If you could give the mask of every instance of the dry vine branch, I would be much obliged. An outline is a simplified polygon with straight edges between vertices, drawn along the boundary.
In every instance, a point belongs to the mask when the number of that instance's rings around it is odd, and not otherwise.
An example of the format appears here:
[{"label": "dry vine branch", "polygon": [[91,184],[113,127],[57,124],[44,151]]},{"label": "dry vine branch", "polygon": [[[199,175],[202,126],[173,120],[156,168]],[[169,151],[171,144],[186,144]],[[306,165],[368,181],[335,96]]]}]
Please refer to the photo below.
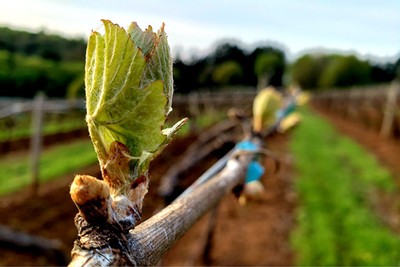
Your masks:
[{"label": "dry vine branch", "polygon": [[177,200],[172,204],[168,206],[160,212],[130,231],[123,232],[117,229],[109,229],[101,231],[95,228],[89,228],[82,234],[81,239],[87,240],[87,244],[81,244],[89,249],[76,248],[73,252],[74,256],[71,266],[81,266],[85,265],[90,266],[127,265],[146,266],[156,264],[170,247],[203,215],[218,203],[223,196],[230,191],[237,185],[243,182],[248,163],[251,159],[252,155],[247,154],[235,157],[228,161],[227,165],[217,176],[198,187],[190,194]]}]

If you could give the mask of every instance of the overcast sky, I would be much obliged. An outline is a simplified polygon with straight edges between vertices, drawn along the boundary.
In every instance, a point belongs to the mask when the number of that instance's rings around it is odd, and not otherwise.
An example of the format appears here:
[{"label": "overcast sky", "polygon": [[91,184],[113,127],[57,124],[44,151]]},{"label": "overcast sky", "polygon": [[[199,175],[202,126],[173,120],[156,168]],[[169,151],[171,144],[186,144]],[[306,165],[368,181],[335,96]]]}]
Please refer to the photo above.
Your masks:
[{"label": "overcast sky", "polygon": [[383,59],[398,58],[400,54],[400,0],[394,0],[241,0],[205,0],[201,1],[189,0],[62,0],[0,0],[0,25],[37,31],[41,30],[70,36],[87,38],[92,30],[100,30],[101,24],[100,19],[108,19],[122,26],[128,26],[131,21],[137,21],[143,30],[150,24],[157,30],[164,21],[170,44],[174,54],[179,53],[186,57],[194,53],[206,53],[221,39],[235,39],[248,46],[264,43],[278,43],[284,48],[291,59],[310,49],[329,49],[356,53],[362,56],[375,57]]}]

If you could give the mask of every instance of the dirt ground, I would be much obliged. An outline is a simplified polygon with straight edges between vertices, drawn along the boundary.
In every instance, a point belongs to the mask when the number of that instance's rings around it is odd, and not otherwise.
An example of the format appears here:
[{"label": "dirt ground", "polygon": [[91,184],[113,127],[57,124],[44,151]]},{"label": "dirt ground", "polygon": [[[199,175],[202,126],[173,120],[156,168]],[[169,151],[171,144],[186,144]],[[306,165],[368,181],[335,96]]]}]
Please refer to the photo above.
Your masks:
[{"label": "dirt ground", "polygon": [[266,190],[264,195],[258,201],[250,202],[245,206],[240,206],[233,194],[227,195],[217,207],[215,232],[211,242],[211,247],[208,257],[204,253],[207,227],[209,223],[211,215],[207,214],[181,239],[177,243],[172,250],[167,253],[160,264],[167,266],[188,266],[199,265],[222,266],[259,266],[282,265],[289,266],[293,264],[294,257],[289,245],[289,233],[294,224],[293,212],[295,207],[296,196],[291,186],[291,180],[293,176],[290,156],[286,153],[287,137],[282,135],[276,135],[268,140],[268,146],[271,150],[280,153],[281,170],[273,174],[274,165],[272,160],[265,161],[265,166],[267,170],[262,180]]},{"label": "dirt ground", "polygon": [[[294,265],[295,255],[290,249],[289,233],[295,224],[294,212],[296,207],[296,195],[292,187],[294,176],[291,157],[286,150],[290,135],[286,136],[277,134],[267,140],[268,147],[279,155],[281,165],[278,173],[273,173],[274,166],[270,159],[264,163],[267,171],[262,180],[266,190],[261,199],[241,206],[232,194],[226,196],[216,209],[215,231],[210,243],[206,245],[206,234],[211,216],[207,214],[189,230],[164,257],[160,263],[161,266],[191,266],[195,265],[224,266],[239,266]],[[38,196],[32,197],[25,191],[0,198],[0,224],[8,225],[13,229],[48,238],[60,240],[64,246],[63,252],[68,256],[77,233],[72,220],[77,211],[68,194],[73,175],[69,175],[41,186]],[[400,176],[400,164],[399,141],[383,140],[375,133],[361,128],[357,125],[329,115],[324,114],[335,126],[338,130],[352,137],[378,156],[376,157],[394,173],[397,181]],[[150,191],[145,200],[144,219],[148,218],[163,206],[163,201],[157,194],[157,188],[162,174],[166,172],[172,162],[178,161],[183,152],[196,137],[190,136],[186,138],[175,140],[151,165],[151,176]],[[57,263],[45,256],[31,251],[18,251],[8,248],[0,248],[0,265],[56,265]],[[190,175],[192,180],[206,170],[220,155],[216,155],[197,167]],[[98,166],[92,166],[78,172],[99,176]],[[393,213],[389,204],[381,203],[383,208]],[[394,230],[397,222],[393,222]],[[392,202],[389,197],[386,202]]]},{"label": "dirt ground", "polygon": [[[208,256],[205,263],[203,257],[205,245],[205,232],[209,223],[209,214],[203,217],[165,256],[161,263],[166,266],[201,265],[291,265],[293,261],[293,256],[289,248],[288,237],[290,230],[293,225],[293,213],[295,197],[290,185],[290,180],[292,176],[290,165],[290,157],[285,153],[287,138],[278,134],[267,142],[271,150],[281,152],[281,170],[275,175],[268,171],[263,179],[266,189],[265,195],[259,200],[242,207],[233,195],[227,195],[218,208],[215,231],[215,235],[212,239]],[[77,211],[68,194],[69,188],[73,175],[69,175],[41,186],[38,196],[30,197],[28,191],[24,191],[0,198],[0,223],[8,226],[15,230],[52,239],[60,240],[64,246],[64,252],[68,257],[77,232],[72,221]],[[148,218],[163,206],[163,200],[158,196],[156,191],[162,174],[166,172],[172,162],[177,161],[184,151],[196,137],[190,136],[183,139],[175,140],[167,148],[153,163],[151,167],[151,176],[150,191],[145,200],[144,210],[144,219]],[[0,252],[0,265],[54,265],[59,264],[53,260],[36,252],[2,248]],[[221,155],[215,155],[191,171],[191,179],[197,177],[213,164]],[[98,166],[92,166],[78,172],[99,176]],[[266,169],[273,169],[273,161],[266,161]]]}]

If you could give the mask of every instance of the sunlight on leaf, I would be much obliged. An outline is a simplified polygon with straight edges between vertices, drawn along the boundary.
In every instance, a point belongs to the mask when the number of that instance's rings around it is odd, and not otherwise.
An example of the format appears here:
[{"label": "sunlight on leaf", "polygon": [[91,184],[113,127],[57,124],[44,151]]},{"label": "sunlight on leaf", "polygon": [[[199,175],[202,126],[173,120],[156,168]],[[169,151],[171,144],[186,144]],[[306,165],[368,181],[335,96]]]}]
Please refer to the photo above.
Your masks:
[{"label": "sunlight on leaf", "polygon": [[[172,77],[172,61],[163,25],[157,33],[153,33],[151,27],[144,31],[139,28],[136,23],[132,23],[128,31],[121,27],[107,20],[103,20],[105,31],[104,36],[94,31],[89,39],[85,70],[85,77],[87,108],[87,121],[91,137],[104,175],[105,169],[108,176],[119,176],[123,181],[128,172],[128,179],[135,179],[145,172],[151,159],[167,144],[171,137],[184,122],[179,122],[169,130],[163,130],[167,115],[171,109],[171,101],[173,92]],[[126,170],[120,170],[121,165],[109,163],[118,156],[114,155],[111,148],[117,143],[122,147],[124,157],[130,159]]]}]

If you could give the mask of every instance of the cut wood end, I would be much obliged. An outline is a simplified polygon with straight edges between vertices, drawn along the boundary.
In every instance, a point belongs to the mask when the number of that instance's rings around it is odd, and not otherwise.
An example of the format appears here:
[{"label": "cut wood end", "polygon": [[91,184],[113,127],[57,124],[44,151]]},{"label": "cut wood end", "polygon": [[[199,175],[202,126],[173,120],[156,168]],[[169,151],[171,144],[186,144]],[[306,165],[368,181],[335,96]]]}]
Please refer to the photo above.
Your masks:
[{"label": "cut wood end", "polygon": [[109,188],[105,182],[94,177],[87,175],[76,175],[72,184],[70,188],[70,194],[73,201],[78,205],[82,205],[86,203],[91,200],[98,199],[108,199],[110,194]]}]

